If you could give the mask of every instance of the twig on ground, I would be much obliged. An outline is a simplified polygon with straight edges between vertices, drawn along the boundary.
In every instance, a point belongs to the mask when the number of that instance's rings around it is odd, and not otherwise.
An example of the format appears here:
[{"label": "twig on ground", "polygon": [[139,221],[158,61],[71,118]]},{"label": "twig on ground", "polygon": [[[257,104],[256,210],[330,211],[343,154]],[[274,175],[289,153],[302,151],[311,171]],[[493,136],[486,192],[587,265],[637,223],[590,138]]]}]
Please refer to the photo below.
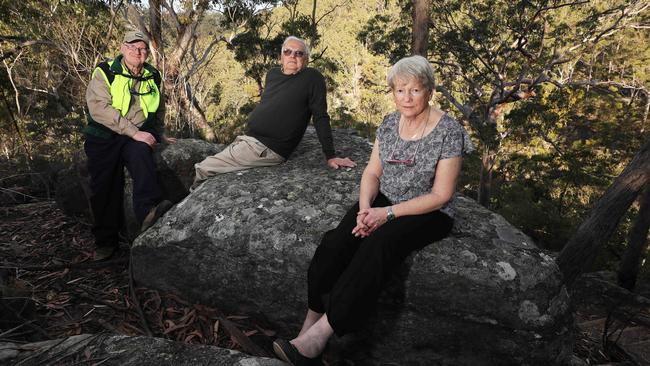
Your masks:
[{"label": "twig on ground", "polygon": [[127,263],[128,259],[126,258],[119,258],[114,260],[108,261],[89,262],[71,263],[63,264],[59,265],[39,266],[25,266],[6,264],[0,266],[0,269],[12,269],[14,268],[22,270],[31,271],[50,271],[64,269],[69,268],[82,269],[86,269],[106,267],[119,264]]},{"label": "twig on ground", "polygon": [[[154,336],[149,327],[145,316],[140,305],[135,289],[134,284],[132,264],[132,260],[129,260],[129,286],[131,294],[132,299],[135,307],[137,311],[143,327],[148,337]],[[130,253],[130,259],[132,259],[132,253]]]},{"label": "twig on ground", "polygon": [[219,321],[230,335],[236,340],[245,352],[250,354],[254,356],[263,357],[271,357],[265,350],[261,348],[251,341],[249,337],[244,334],[234,323],[224,317],[219,317],[218,319]]},{"label": "twig on ground", "polygon": [[16,330],[17,330],[24,326],[34,322],[34,320],[30,320],[17,326],[2,333],[0,333],[0,337],[6,336],[6,335],[10,334]]}]

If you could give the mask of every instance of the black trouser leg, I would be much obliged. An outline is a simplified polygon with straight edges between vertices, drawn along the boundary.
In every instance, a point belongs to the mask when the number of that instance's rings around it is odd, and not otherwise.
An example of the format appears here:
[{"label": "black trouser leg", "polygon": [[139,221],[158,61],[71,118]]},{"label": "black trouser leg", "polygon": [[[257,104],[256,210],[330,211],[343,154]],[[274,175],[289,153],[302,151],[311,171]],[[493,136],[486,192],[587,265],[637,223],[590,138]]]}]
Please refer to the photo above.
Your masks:
[{"label": "black trouser leg", "polygon": [[152,148],[145,143],[130,139],[126,141],[122,150],[122,158],[133,180],[133,194],[132,196],[135,215],[139,223],[142,223],[146,215],[155,205],[159,203],[162,194],[157,181],[156,171]]},{"label": "black trouser leg", "polygon": [[[320,312],[324,309],[333,328],[339,336],[358,329],[374,306],[385,283],[400,265],[408,254],[446,236],[454,223],[448,216],[438,211],[422,215],[401,217],[383,225],[368,237],[361,240],[351,240],[346,234],[354,238],[350,232],[356,223],[356,211],[353,218],[349,212],[336,230],[345,228],[345,232],[326,235],[313,258],[309,274],[309,305],[312,310]],[[318,299],[329,292],[329,304],[318,303]],[[390,203],[378,202],[386,197],[379,197],[372,206],[386,206]]]},{"label": "black trouser leg", "polygon": [[[329,293],[340,276],[349,264],[363,239],[352,234],[352,230],[356,225],[356,219],[359,208],[358,201],[348,210],[344,217],[336,228],[325,233],[311,261],[308,273],[308,307],[312,310],[319,313],[324,313],[326,309],[323,301],[322,296]],[[390,205],[390,201],[380,193],[373,203],[371,207],[380,207]]]},{"label": "black trouser leg", "polygon": [[118,234],[124,222],[123,209],[124,175],[121,153],[122,141],[116,138],[104,139],[92,136],[86,136],[84,147],[85,152],[88,158],[88,169],[90,176],[91,195],[90,200],[94,221],[92,232],[95,238],[95,246],[118,246]]}]

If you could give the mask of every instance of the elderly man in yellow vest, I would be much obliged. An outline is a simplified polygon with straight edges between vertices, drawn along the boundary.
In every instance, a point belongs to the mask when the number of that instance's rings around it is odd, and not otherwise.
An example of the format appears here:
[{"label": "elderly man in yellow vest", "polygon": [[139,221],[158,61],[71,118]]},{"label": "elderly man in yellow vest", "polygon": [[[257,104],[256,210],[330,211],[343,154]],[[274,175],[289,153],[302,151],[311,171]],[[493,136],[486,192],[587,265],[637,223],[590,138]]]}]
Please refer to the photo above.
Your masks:
[{"label": "elderly man in yellow vest", "polygon": [[96,247],[95,260],[109,259],[118,247],[118,234],[124,223],[123,197],[124,193],[124,166],[128,169],[133,181],[133,205],[136,218],[145,230],[155,222],[171,205],[170,201],[161,200],[162,194],[157,180],[152,150],[154,145],[161,142],[174,143],[176,139],[164,137],[164,100],[160,83],[160,72],[146,62],[149,51],[149,39],[142,31],[128,31],[125,35],[119,54],[115,59],[100,63],[94,71],[86,92],[86,99],[88,110],[88,124],[84,130],[86,139],[84,147],[88,160],[88,168],[91,180],[91,207],[94,218],[93,232]]}]

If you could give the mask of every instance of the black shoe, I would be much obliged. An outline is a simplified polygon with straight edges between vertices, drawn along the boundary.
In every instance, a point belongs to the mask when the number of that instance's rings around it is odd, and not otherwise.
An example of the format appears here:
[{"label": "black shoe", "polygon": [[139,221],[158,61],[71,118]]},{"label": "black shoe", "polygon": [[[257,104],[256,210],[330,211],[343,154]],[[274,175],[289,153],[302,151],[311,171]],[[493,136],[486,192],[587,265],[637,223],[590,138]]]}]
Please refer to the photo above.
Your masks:
[{"label": "black shoe", "polygon": [[168,200],[164,200],[158,204],[158,205],[151,209],[143,221],[141,228],[141,233],[145,231],[155,223],[164,213],[170,209],[174,205]]},{"label": "black shoe", "polygon": [[282,360],[288,363],[293,366],[322,366],[322,360],[321,356],[314,358],[309,358],[303,355],[296,349],[294,345],[287,341],[283,339],[276,339],[273,343],[273,348],[276,355]]}]

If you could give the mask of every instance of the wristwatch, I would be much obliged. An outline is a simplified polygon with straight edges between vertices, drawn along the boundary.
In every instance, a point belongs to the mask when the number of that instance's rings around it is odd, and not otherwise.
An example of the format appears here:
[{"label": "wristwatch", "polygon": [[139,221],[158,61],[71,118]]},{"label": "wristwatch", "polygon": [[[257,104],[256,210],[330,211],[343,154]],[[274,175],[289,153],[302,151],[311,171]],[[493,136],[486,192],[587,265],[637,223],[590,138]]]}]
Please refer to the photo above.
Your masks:
[{"label": "wristwatch", "polygon": [[388,206],[387,209],[387,217],[386,215],[387,222],[392,220],[395,219],[395,215],[392,209],[392,206]]}]

